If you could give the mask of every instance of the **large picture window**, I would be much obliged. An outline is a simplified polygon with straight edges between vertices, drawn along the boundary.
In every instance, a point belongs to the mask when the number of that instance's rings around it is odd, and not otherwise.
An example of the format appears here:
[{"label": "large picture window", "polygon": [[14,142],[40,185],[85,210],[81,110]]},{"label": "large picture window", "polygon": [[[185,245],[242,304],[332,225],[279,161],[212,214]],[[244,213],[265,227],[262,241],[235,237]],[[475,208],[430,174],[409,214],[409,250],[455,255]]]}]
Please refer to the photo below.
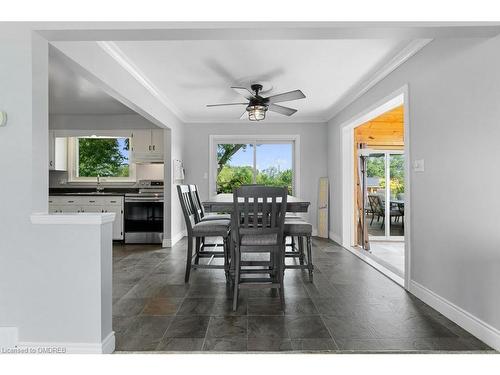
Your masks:
[{"label": "large picture window", "polygon": [[70,180],[74,182],[77,181],[96,181],[98,175],[104,181],[126,182],[131,181],[135,181],[135,169],[130,161],[130,138],[126,137],[92,136],[87,137],[76,137],[70,138],[70,156],[72,166]]},{"label": "large picture window", "polygon": [[213,145],[215,149],[217,166],[215,186],[216,193],[231,193],[235,187],[245,184],[261,184],[269,186],[287,186],[289,194],[295,193],[295,165],[294,161],[295,141],[286,139],[280,140],[275,140],[257,140],[241,142],[231,142],[231,140],[217,140]]}]

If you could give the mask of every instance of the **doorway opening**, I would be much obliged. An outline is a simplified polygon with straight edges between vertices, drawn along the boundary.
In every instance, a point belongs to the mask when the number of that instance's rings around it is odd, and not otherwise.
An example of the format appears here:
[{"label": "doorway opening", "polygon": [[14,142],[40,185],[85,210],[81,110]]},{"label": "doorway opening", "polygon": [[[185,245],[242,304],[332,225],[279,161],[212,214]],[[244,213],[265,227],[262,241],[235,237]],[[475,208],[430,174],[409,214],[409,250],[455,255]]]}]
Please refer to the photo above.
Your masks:
[{"label": "doorway opening", "polygon": [[343,128],[344,188],[344,232],[343,245],[401,285],[407,286],[409,263],[408,238],[409,186],[408,165],[407,122],[405,99],[406,89],[386,100]]}]

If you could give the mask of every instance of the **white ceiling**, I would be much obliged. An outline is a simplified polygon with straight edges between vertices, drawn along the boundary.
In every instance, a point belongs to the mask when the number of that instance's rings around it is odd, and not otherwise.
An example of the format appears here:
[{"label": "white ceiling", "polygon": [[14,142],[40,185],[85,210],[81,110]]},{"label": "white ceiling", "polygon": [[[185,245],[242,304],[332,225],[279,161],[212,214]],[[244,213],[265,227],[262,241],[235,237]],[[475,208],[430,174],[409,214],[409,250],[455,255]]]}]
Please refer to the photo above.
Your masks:
[{"label": "white ceiling", "polygon": [[90,114],[125,114],[136,113],[98,88],[83,77],[77,70],[73,69],[70,63],[65,59],[61,57],[60,53],[51,48],[49,56],[49,113],[53,115],[56,114],[73,115]]},{"label": "white ceiling", "polygon": [[[165,104],[185,122],[236,122],[245,111],[245,106],[207,108],[206,104],[241,102],[246,101],[229,87],[235,85],[249,86],[255,82],[265,82],[273,88],[263,96],[266,96],[301,88],[307,98],[295,101],[278,103],[299,110],[291,117],[268,112],[267,121],[288,122],[324,122],[331,118],[333,108],[354,89],[371,78],[411,41],[394,38],[380,39],[283,40],[180,40],[158,41],[123,41],[110,43],[141,77],[161,95]],[[51,114],[121,114],[134,113],[131,109],[110,96],[87,80],[59,51],[51,48],[49,76],[49,109]]]},{"label": "white ceiling", "polygon": [[174,111],[186,122],[223,122],[239,120],[246,106],[207,108],[205,104],[237,102],[246,101],[229,87],[235,85],[250,86],[254,81],[265,81],[272,85],[272,89],[265,96],[301,88],[306,96],[303,100],[279,103],[299,110],[290,118],[269,112],[268,119],[272,121],[327,121],[331,116],[332,107],[353,88],[370,77],[410,42],[395,38],[391,39],[282,40],[205,40],[116,42],[114,43],[139,72],[160,91]]}]

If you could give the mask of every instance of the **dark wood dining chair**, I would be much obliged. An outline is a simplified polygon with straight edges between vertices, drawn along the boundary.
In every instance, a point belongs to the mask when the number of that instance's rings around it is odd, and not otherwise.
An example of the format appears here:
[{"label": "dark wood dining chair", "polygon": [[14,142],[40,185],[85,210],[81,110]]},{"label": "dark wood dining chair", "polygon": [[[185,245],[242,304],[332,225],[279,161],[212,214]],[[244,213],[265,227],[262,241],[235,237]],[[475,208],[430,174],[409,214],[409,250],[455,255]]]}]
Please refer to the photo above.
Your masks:
[{"label": "dark wood dining chair", "polygon": [[[286,211],[287,195],[287,189],[283,187],[249,186],[241,186],[233,191],[233,227],[234,253],[232,259],[234,266],[234,286],[233,311],[237,310],[239,288],[279,288],[280,300],[284,309],[284,223]],[[242,261],[243,253],[269,253],[269,261]],[[270,275],[267,277],[241,277],[248,274],[261,275]]]},{"label": "dark wood dining chair", "polygon": [[[285,251],[285,258],[299,258],[299,264],[285,264],[285,269],[304,269],[308,270],[310,282],[313,282],[313,273],[314,267],[312,257],[312,245],[311,241],[312,231],[312,225],[299,217],[288,216],[285,218],[284,231],[285,237],[291,237],[292,240],[289,246],[290,250]],[[307,258],[305,257],[304,250],[304,239],[306,243]],[[293,240],[297,237],[297,241]]]},{"label": "dark wood dining chair", "polygon": [[199,191],[197,185],[192,184],[188,186],[190,191],[192,201],[195,209],[195,213],[197,218],[197,222],[201,221],[225,219],[230,220],[231,217],[230,214],[208,214],[206,213],[203,205],[199,195]]},{"label": "dark wood dining chair", "polygon": [[[191,268],[203,268],[224,269],[227,278],[229,281],[229,241],[231,222],[227,219],[199,221],[197,219],[195,207],[192,201],[190,189],[188,185],[177,185],[178,194],[187,230],[188,243],[186,265],[185,282],[189,282]],[[201,243],[200,239],[207,237],[223,237],[223,242],[222,251],[216,250],[206,250],[203,246],[199,246]],[[214,258],[224,258],[223,265],[213,265],[211,263]],[[210,258],[207,264],[199,264],[200,258]],[[193,242],[196,238],[195,254],[193,254]],[[193,264],[193,257],[195,258]]]}]

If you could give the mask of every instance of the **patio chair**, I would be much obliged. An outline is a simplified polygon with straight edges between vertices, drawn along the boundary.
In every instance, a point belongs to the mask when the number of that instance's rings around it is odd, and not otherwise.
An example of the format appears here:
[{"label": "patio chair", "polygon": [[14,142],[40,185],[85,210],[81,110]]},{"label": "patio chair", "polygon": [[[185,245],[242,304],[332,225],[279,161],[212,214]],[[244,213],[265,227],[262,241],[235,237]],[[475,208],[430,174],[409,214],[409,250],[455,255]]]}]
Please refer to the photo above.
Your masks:
[{"label": "patio chair", "polygon": [[[371,220],[370,225],[372,225],[374,217],[377,216],[377,222],[380,217],[382,218],[381,228],[383,228],[385,224],[385,207],[379,194],[373,194],[368,196],[369,201],[371,208],[374,213]],[[396,210],[390,209],[390,219],[394,218],[393,217],[398,219],[404,215],[400,210]]]}]

